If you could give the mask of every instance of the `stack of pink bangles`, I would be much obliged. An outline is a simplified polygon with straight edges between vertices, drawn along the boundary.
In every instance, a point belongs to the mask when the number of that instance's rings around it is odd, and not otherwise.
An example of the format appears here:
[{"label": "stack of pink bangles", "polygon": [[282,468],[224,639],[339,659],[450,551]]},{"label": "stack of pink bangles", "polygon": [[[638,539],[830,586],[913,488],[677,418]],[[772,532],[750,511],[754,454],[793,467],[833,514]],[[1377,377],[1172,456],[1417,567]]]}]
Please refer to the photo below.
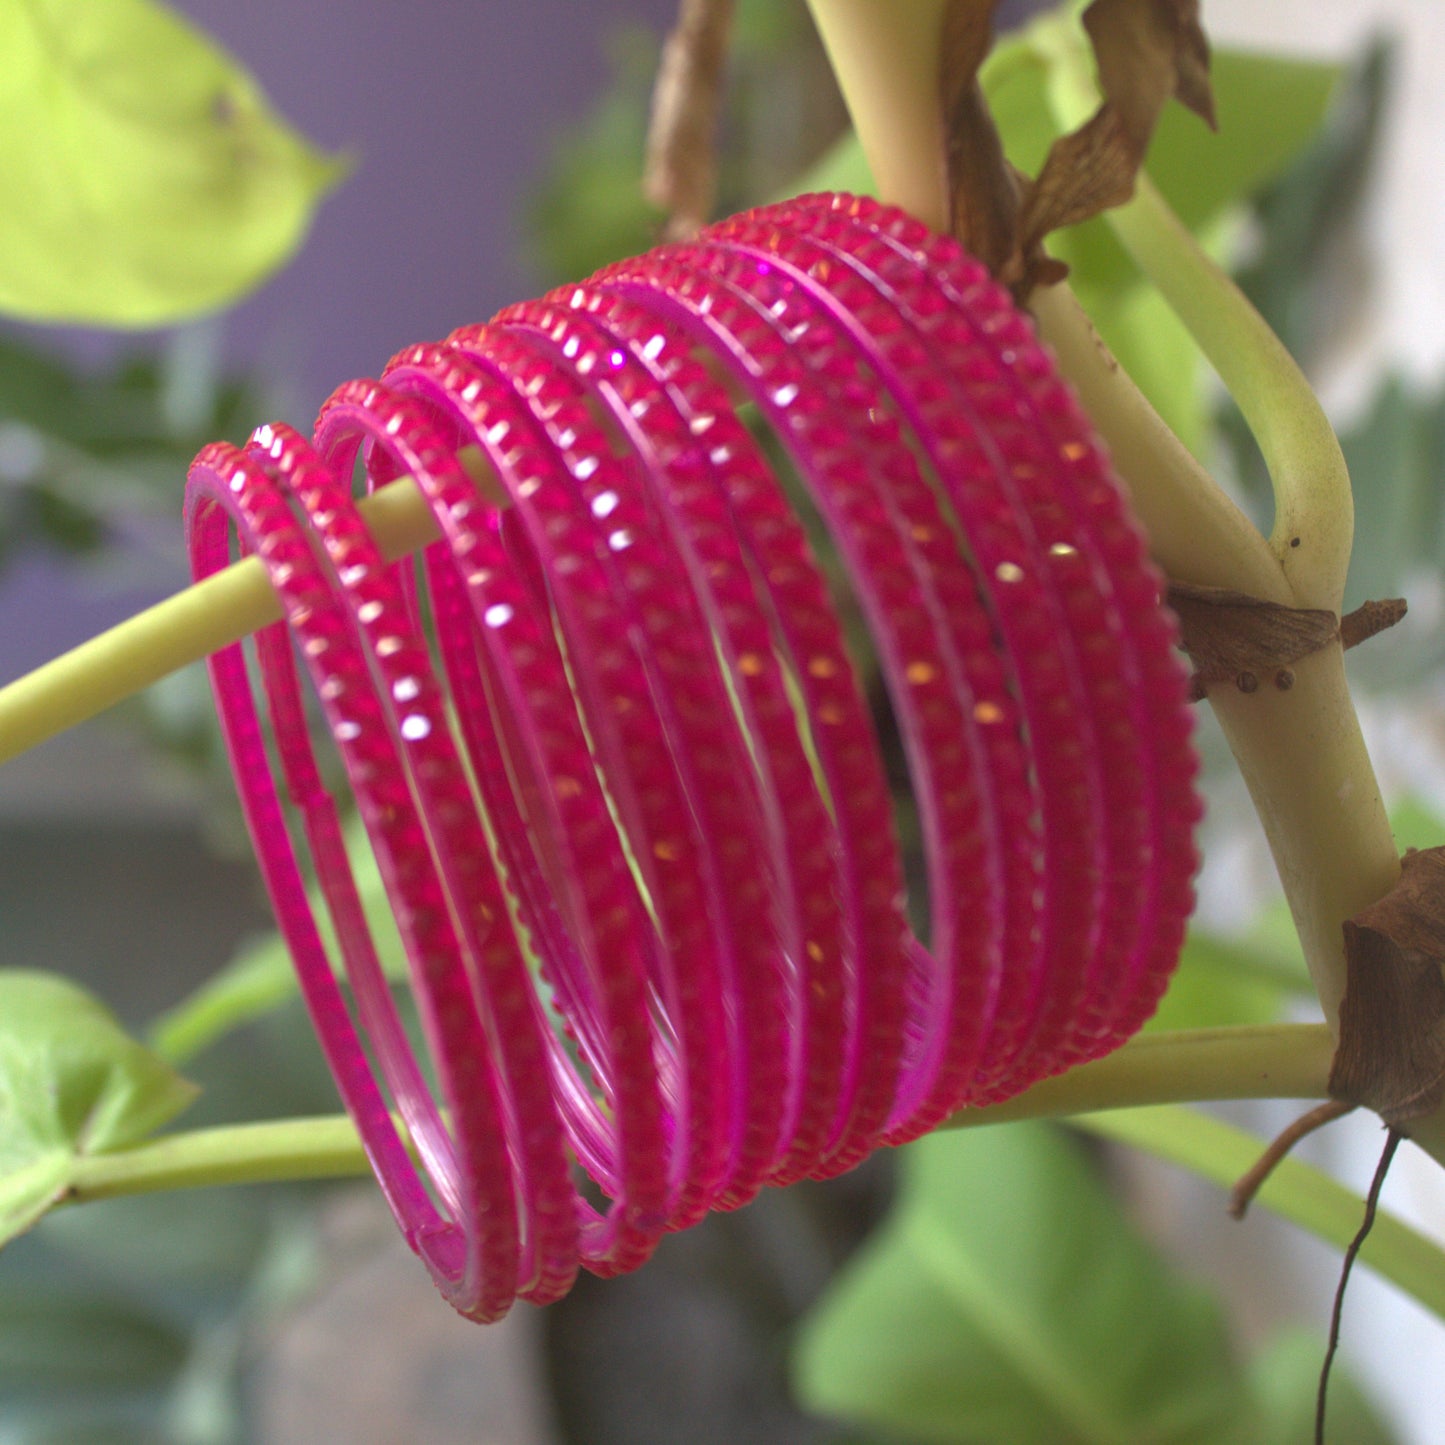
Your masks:
[{"label": "stack of pink bangles", "polygon": [[[565,1293],[580,1266],[610,1274],[640,1265],[665,1232],[750,1200],[763,1185],[834,1174],[971,1104],[995,1101],[1115,1047],[1148,1018],[1176,959],[1190,902],[1196,801],[1185,683],[1156,575],[1085,420],[1012,302],[960,248],[898,211],[848,196],[812,196],[750,213],[394,359],[380,380],[344,384],[324,406],[312,441],[281,425],[201,452],[190,474],[186,511],[197,578],[229,563],[230,523],[266,567],[287,619],[256,636],[265,730],[239,644],[212,658],[213,685],[259,860],[325,1051],[399,1222],[456,1309],[481,1320]],[[923,835],[930,923],[926,947],[906,924],[902,864],[879,744],[820,568],[741,408],[772,430],[826,524],[867,626],[903,740]],[[298,655],[319,699],[395,913],[431,1063],[413,1053],[362,910],[336,810],[316,762]],[[418,567],[385,562],[352,501],[358,454],[371,487],[411,474],[442,530]],[[343,986],[311,909],[306,877],[327,902]]]}]

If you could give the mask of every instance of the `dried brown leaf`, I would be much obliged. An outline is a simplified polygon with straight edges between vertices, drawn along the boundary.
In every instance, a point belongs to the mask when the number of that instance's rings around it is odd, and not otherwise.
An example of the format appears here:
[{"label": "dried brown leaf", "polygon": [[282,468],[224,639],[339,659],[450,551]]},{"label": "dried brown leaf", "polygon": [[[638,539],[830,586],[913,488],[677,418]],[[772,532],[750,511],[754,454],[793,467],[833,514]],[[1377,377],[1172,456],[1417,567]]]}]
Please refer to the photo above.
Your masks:
[{"label": "dried brown leaf", "polygon": [[717,174],[715,143],[735,0],[681,0],[678,19],[664,46],[653,93],[643,183],[646,198],[668,214],[667,239],[686,239],[697,233],[710,218],[716,198]]},{"label": "dried brown leaf", "polygon": [[1216,123],[1209,79],[1209,46],[1199,22],[1199,0],[1094,0],[1081,18],[1095,53],[1101,92],[1105,102],[1114,109],[1137,147],[1146,148],[1163,105],[1174,95],[1212,126]]},{"label": "dried brown leaf", "polygon": [[1194,664],[1193,695],[1199,701],[1209,684],[1232,681],[1244,691],[1254,691],[1262,678],[1270,678],[1284,690],[1294,685],[1289,666],[1339,638],[1344,648],[1351,648],[1401,621],[1408,610],[1404,599],[1369,600],[1339,620],[1327,610],[1291,608],[1231,590],[1176,582],[1169,585],[1168,600],[1180,621],[1182,647]]},{"label": "dried brown leaf", "polygon": [[[1082,17],[1095,54],[1103,103],[1088,123],[1055,142],[1036,181],[1025,189],[1016,250],[1026,274],[1042,251],[1042,240],[1055,229],[1079,223],[1130,199],[1162,108],[1174,95],[1214,126],[1214,105],[1209,83],[1209,45],[1199,22],[1197,0],[1095,0]],[[1026,281],[1043,280],[1036,267]]]},{"label": "dried brown leaf", "polygon": [[1349,649],[1399,623],[1407,614],[1407,604],[1405,599],[1368,600],[1341,619],[1340,629],[1343,646]]},{"label": "dried brown leaf", "polygon": [[1328,1086],[1333,1097],[1370,1107],[1392,1126],[1430,1112],[1445,1099],[1445,868],[1445,847],[1406,853],[1399,883],[1386,897],[1344,923],[1348,986],[1341,1004],[1339,1042]]},{"label": "dried brown leaf", "polygon": [[945,124],[946,166],[952,234],[997,277],[1014,267],[1018,234],[1019,188],[978,81],[978,71],[991,46],[994,0],[952,0],[945,12],[941,52],[940,95]]},{"label": "dried brown leaf", "polygon": [[1231,590],[1173,582],[1168,589],[1168,602],[1179,618],[1183,646],[1194,664],[1199,683],[1207,684],[1232,680],[1276,676],[1283,669],[1329,644],[1340,634],[1339,618],[1326,609],[1296,609]]},{"label": "dried brown leaf", "polygon": [[1020,224],[1025,246],[1039,243],[1051,231],[1092,218],[1106,208],[1127,202],[1132,196],[1139,162],[1138,152],[1116,111],[1105,105],[1081,129],[1062,137],[1052,146],[1037,180],[1029,186]]}]

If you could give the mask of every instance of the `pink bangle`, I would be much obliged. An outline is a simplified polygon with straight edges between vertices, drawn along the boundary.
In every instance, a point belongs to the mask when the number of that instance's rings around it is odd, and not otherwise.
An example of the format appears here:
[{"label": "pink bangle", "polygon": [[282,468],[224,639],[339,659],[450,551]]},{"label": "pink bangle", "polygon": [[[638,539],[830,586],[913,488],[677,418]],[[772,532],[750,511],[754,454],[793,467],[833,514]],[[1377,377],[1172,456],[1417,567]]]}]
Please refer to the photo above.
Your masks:
[{"label": "pink bangle", "polygon": [[[591,1107],[593,1169],[618,1203],[604,1219],[574,1195],[561,1165],[560,1136],[548,1074],[565,1088],[570,1073],[574,1106],[583,1100],[578,1080],[541,1010],[520,948],[502,923],[506,907],[486,857],[483,833],[458,800],[454,811],[438,815],[433,835],[452,825],[458,829],[458,848],[470,846],[472,867],[454,878],[453,899],[469,901],[486,920],[464,955],[484,1006],[491,1055],[505,1077],[514,1127],[509,1141],[513,1162],[524,1180],[524,1216],[534,1221],[538,1249],[566,1254],[574,1213],[583,1219],[582,1260],[608,1272],[634,1267],[650,1253],[662,1231],[666,1196],[665,1143],[645,1005],[643,970],[631,965],[629,936],[602,931],[607,909],[590,916],[597,936],[594,958],[578,947],[587,978],[576,973],[577,956],[547,957],[565,1016],[603,1082],[618,1143],[609,1160],[600,1113]],[[454,458],[455,448],[419,404],[374,383],[352,383],[341,388],[324,407],[317,429],[318,446],[341,475],[348,473],[359,442],[368,439],[373,459],[383,450],[415,477],[440,519],[476,491]],[[435,786],[465,789],[465,775],[454,759],[437,765]],[[513,619],[490,610],[499,604],[487,601],[477,616],[482,631],[506,633]],[[419,674],[419,666],[408,664],[400,680],[404,684]],[[433,582],[447,567],[433,552]],[[536,616],[545,599],[533,598],[527,611]],[[578,933],[585,919],[575,911],[570,919]],[[568,776],[577,777],[583,763],[573,759]],[[454,627],[466,618],[451,612],[447,621]],[[486,747],[474,733],[472,755]],[[566,880],[560,875],[550,880],[561,893]],[[560,973],[571,962],[573,978]]]},{"label": "pink bangle", "polygon": [[[932,900],[960,904],[936,917],[932,956],[918,952],[905,1042],[912,1040],[889,1125],[922,1128],[956,1106],[988,1022],[1001,975],[1008,901],[1029,906],[1034,889],[1002,887],[996,842],[1009,833],[995,812],[1000,802],[1017,810],[1016,833],[1029,838],[1029,785],[1011,723],[1016,711],[997,648],[984,629],[960,637],[955,627],[978,616],[957,547],[945,547],[947,527],[906,445],[890,400],[857,357],[854,336],[842,331],[777,265],[694,246],[649,257],[649,273],[666,283],[666,293],[654,293],[615,267],[598,278],[709,338],[789,445],[831,525],[870,624],[906,742],[925,828]],[[879,1035],[898,1037],[898,1023],[884,1019]],[[940,575],[960,578],[940,598]]]},{"label": "pink bangle", "polygon": [[[860,1081],[858,981],[864,967],[853,942],[868,927],[874,956],[901,949],[902,935],[896,908],[866,921],[859,905],[860,883],[846,831],[834,824],[816,782],[788,700],[789,686],[816,691],[820,680],[833,686],[834,700],[814,699],[809,711],[843,712],[856,742],[867,740],[867,722],[836,631],[808,638],[799,622],[832,618],[801,534],[748,436],[682,344],[652,345],[656,329],[644,312],[599,293],[596,313],[535,303],[508,309],[498,321],[547,339],[549,364],[581,378],[595,375],[594,403],[606,407],[618,430],[632,430],[654,506],[673,532],[708,614],[702,635],[713,634],[738,685],[741,728],[755,739],[770,826],[755,835],[756,853],[769,859],[787,911],[772,948],[797,962],[790,972],[785,1106],[781,1139],[765,1177],[774,1184],[815,1172],[849,1126],[838,1110],[856,1101]],[[888,829],[882,775],[839,777],[831,747],[825,763],[833,773],[828,795],[861,827]],[[808,602],[771,591],[769,578],[800,570]],[[854,746],[854,755],[874,762],[873,748]],[[778,646],[790,648],[787,678]],[[592,318],[606,311],[614,330]],[[863,798],[873,799],[871,814],[860,807]],[[645,406],[645,428],[634,412]]]},{"label": "pink bangle", "polygon": [[[317,928],[272,772],[240,644],[219,651],[208,661],[223,732],[262,872],[325,1053],[395,1214],[410,1243],[442,1277],[452,1273],[462,1233],[437,1210],[417,1176],[386,1107]],[[286,620],[322,685],[360,664],[332,588],[272,473],[256,456],[216,443],[200,453],[188,477],[186,509],[193,573],[198,581],[228,564],[227,517],[236,523],[245,550],[258,554],[285,608]],[[256,636],[272,721],[293,806],[300,814],[373,1046],[399,1075],[406,1072],[405,1042],[361,918],[334,808],[304,740],[304,721],[286,629],[279,623]],[[428,1100],[403,1087],[413,1135],[429,1142],[427,1161],[440,1197],[455,1197],[449,1146]]]},{"label": "pink bangle", "polygon": [[[1186,710],[1181,707],[1181,674],[1172,652],[1177,639],[1162,600],[1163,582],[1147,561],[1143,541],[1082,417],[1029,326],[985,276],[968,295],[956,284],[961,248],[907,217],[872,203],[827,201],[813,208],[813,235],[846,220],[847,228],[827,244],[830,252],[889,289],[889,297],[929,338],[933,357],[974,357],[957,371],[952,401],[931,418],[946,436],[970,410],[970,397],[999,397],[987,418],[998,447],[1018,459],[1012,469],[1021,499],[1035,522],[1050,573],[1071,616],[1070,633],[1088,689],[1105,798],[1105,918],[1094,974],[1079,974],[1075,991],[1053,990],[1054,1013],[1070,1023],[1070,1041],[1045,1036],[1036,1046],[1060,1068],[1114,1047],[1137,1028],[1155,1005],[1177,956],[1197,862],[1190,832],[1198,816]],[[921,285],[918,260],[942,260],[936,290]],[[980,323],[979,290],[994,292],[994,315]],[[1121,1004],[1122,1015],[1097,1017],[1097,1006],[1109,1000]],[[1062,485],[1046,485],[1061,466]],[[1015,395],[1006,403],[1000,398],[1013,382]]]},{"label": "pink bangle", "polygon": [[[322,408],[313,448],[285,427],[263,428],[246,452],[210,447],[193,468],[187,510],[198,577],[226,563],[225,509],[268,568],[348,774],[403,940],[446,1122],[405,1039],[359,902],[339,823],[316,766],[290,646],[276,627],[256,641],[275,749],[332,919],[379,1085],[312,919],[239,648],[212,660],[215,688],[253,839],[325,1051],[403,1228],[457,1308],[480,1319],[564,1293],[579,1265],[607,1275],[640,1265],[664,1234],[776,1184],[836,1173],[971,1104],[992,1101],[1119,1044],[1156,1005],[1192,904],[1194,772],[1183,678],[1158,579],[1083,418],[1008,297],[954,244],[876,202],[821,195],[754,212],[393,358],[381,381],[347,382]],[[904,925],[903,867],[881,755],[828,584],[737,406],[752,402],[787,452],[831,534],[890,691],[922,824],[931,923],[927,948]],[[387,567],[352,506],[349,478],[360,456],[369,488],[410,473],[442,532],[417,566]],[[431,1183],[424,1189],[386,1108],[403,1118]],[[505,496],[478,488],[461,459],[479,455]],[[570,1177],[579,1165],[608,1204]]]},{"label": "pink bangle", "polygon": [[[868,285],[903,326],[884,335],[885,345],[912,360],[923,346],[930,385],[918,391],[911,416],[923,437],[936,437],[959,458],[974,454],[975,495],[958,497],[958,512],[968,516],[982,574],[1010,580],[992,590],[1009,604],[1005,622],[1020,617],[1036,622],[1052,608],[1060,646],[1051,649],[1016,635],[1008,651],[1024,665],[1042,658],[1068,660],[1074,638],[1088,639],[1088,666],[1076,653],[1072,668],[1074,704],[1066,714],[1036,721],[1032,746],[1048,798],[1050,893],[1042,963],[1014,1005],[999,1011],[1024,1018],[1026,1041],[1011,1044],[1015,1057],[1028,1050],[1055,1069],[1118,1041],[1101,1031],[1081,1047],[1061,1037],[1061,1020],[1082,1036],[1090,1013],[1107,1012],[1141,912],[1138,857],[1151,846],[1139,771],[1131,762],[1141,751],[1136,687],[1125,688],[1130,659],[1116,645],[1120,627],[1093,539],[1100,496],[1086,493],[1088,508],[1045,484],[1058,466],[1036,440],[1037,417],[1023,417],[1016,388],[1002,363],[989,358],[989,331],[1020,371],[1027,356],[1043,361],[1029,332],[978,268],[970,306],[949,308],[950,285],[921,285],[915,255],[889,246],[845,212],[820,210],[802,202],[787,244],[800,269],[827,273],[832,296],[842,296],[847,285]],[[1009,1095],[1038,1075],[1026,1062],[1022,1072],[997,1058],[985,1061],[970,1098],[990,1098],[989,1077],[1000,1094]],[[765,255],[778,249],[779,228],[735,223],[718,228],[720,237],[735,244],[760,237]],[[945,368],[933,338],[946,320],[955,324],[943,350],[957,365]],[[1000,501],[992,527],[978,526],[982,509]],[[1056,679],[1047,679],[1036,695],[1057,698]],[[991,449],[1012,459],[1006,471],[985,454]],[[980,424],[975,407],[993,400],[987,424]],[[1083,939],[1090,969],[1073,968]],[[978,293],[990,291],[998,297],[991,316]],[[1194,862],[1187,849],[1181,860],[1186,880]],[[1104,500],[1123,515],[1112,487]],[[967,372],[967,389],[954,381],[954,370]],[[973,327],[971,316],[984,312],[984,327]],[[1092,876],[1097,887],[1091,899],[1084,886]],[[1060,764],[1082,763],[1072,777]],[[861,296],[851,310],[867,312]],[[1034,577],[1041,588],[1028,596]]]}]

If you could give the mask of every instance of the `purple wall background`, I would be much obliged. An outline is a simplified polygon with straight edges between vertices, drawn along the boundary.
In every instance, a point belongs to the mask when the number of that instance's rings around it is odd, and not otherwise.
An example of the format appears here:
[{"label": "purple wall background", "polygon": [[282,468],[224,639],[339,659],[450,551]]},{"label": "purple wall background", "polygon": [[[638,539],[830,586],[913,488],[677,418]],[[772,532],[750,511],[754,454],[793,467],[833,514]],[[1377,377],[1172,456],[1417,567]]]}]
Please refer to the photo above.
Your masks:
[{"label": "purple wall background", "polygon": [[[622,25],[644,25],[661,35],[675,10],[675,0],[425,0],[403,5],[382,0],[172,0],[175,5],[235,53],[258,77],[279,111],[322,147],[354,155],[356,170],[320,209],[311,237],[291,265],[226,318],[225,335],[232,356],[265,366],[287,401],[288,419],[305,426],[330,388],[350,376],[371,374],[404,344],[435,337],[537,290],[537,278],[528,269],[520,221],[528,192],[559,130],[583,118],[608,80],[607,39]],[[0,580],[0,683],[7,682],[184,583],[180,566],[136,588],[88,577],[82,569],[25,559]],[[72,336],[71,343],[105,355],[113,341]],[[176,538],[183,478],[176,477]]]},{"label": "purple wall background", "polygon": [[442,334],[534,291],[537,283],[526,264],[519,220],[528,191],[561,127],[584,117],[607,78],[607,39],[620,25],[641,24],[661,33],[676,0],[471,0],[426,0],[406,5],[377,0],[248,0],[175,0],[181,9],[247,61],[283,114],[322,146],[355,155],[358,169],[323,206],[308,246],[290,267],[233,315],[236,338],[246,349],[282,346],[316,400],[341,379],[379,367],[401,345]]}]

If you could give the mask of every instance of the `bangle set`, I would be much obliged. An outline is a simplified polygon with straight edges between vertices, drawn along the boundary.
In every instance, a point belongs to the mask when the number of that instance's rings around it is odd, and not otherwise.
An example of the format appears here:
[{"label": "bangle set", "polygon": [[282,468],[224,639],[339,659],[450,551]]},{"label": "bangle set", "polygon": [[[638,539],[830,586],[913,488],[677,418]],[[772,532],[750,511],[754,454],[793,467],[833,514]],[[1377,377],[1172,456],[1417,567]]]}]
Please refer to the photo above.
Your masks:
[{"label": "bangle set", "polygon": [[[1177,957],[1191,903],[1197,804],[1184,674],[1158,576],[1086,421],[1023,317],[975,260],[894,208],[828,194],[754,211],[394,358],[379,381],[347,382],[325,403],[311,440],[280,424],[202,451],[188,477],[187,524],[196,579],[254,552],[283,603],[284,620],[211,658],[212,685],[259,864],[325,1053],[398,1222],[454,1307],[481,1321],[565,1294],[579,1267],[610,1275],[641,1265],[664,1233],[748,1201],[765,1185],[835,1174],[971,1105],[996,1101],[1119,1045],[1152,1013]],[[330,736],[396,921],[423,1048],[414,1048],[360,900],[343,826],[315,744]],[[927,943],[910,929],[894,804],[859,668],[860,617],[902,742],[921,831]],[[405,475],[413,477],[441,533],[416,560],[385,561],[352,497]],[[839,566],[817,560],[808,523],[825,526]],[[802,518],[777,475],[786,464],[807,497]]]}]

